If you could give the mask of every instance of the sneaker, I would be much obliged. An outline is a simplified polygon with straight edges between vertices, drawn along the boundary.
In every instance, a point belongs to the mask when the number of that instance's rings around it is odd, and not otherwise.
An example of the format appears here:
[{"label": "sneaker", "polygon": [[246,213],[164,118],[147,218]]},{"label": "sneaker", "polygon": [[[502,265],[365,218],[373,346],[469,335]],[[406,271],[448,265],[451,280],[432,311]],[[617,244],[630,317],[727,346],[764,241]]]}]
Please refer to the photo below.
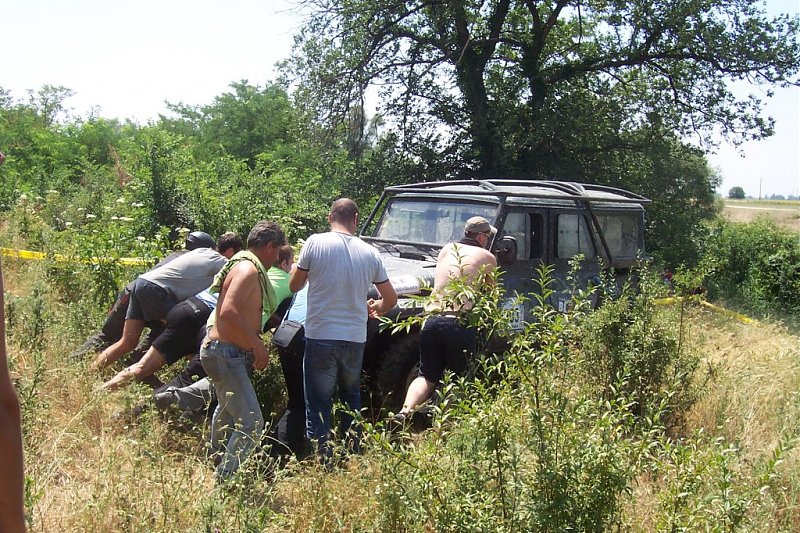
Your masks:
[{"label": "sneaker", "polygon": [[179,415],[179,420],[183,422],[189,423],[192,425],[196,425],[204,423],[207,418],[205,411],[201,411],[183,410]]},{"label": "sneaker", "polygon": [[169,389],[163,392],[157,393],[154,396],[154,402],[157,408],[162,411],[168,409],[170,406],[176,404],[178,400],[177,396],[174,394],[173,390]]},{"label": "sneaker", "polygon": [[105,349],[105,348],[110,346],[94,336],[92,336],[85,341],[84,344],[79,347],[67,356],[72,361],[80,361],[91,357]]},{"label": "sneaker", "polygon": [[402,413],[402,412],[394,415],[386,420],[386,425],[390,440],[393,441],[398,439],[403,434],[408,432],[408,427],[411,420],[409,413]]}]

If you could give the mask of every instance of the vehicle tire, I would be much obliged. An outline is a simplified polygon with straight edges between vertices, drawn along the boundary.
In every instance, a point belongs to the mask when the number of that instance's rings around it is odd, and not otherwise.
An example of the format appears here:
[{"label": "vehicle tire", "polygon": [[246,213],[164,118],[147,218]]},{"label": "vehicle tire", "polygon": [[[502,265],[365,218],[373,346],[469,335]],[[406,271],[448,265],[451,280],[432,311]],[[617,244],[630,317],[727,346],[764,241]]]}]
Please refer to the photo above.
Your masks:
[{"label": "vehicle tire", "polygon": [[404,335],[392,337],[393,342],[383,353],[373,376],[371,389],[372,397],[372,403],[383,411],[396,413],[401,409],[409,383],[417,375],[411,376],[419,361],[419,333],[415,332]]}]

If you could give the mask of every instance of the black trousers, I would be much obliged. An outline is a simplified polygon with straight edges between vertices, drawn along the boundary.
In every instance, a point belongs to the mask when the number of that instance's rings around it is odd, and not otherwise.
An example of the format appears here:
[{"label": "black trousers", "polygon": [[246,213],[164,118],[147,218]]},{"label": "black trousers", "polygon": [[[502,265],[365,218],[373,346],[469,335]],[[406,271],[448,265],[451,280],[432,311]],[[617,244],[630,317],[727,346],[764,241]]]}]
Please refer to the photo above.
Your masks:
[{"label": "black trousers", "polygon": [[299,460],[310,454],[310,448],[307,444],[305,433],[305,400],[303,382],[303,356],[305,345],[304,328],[300,328],[293,341],[285,348],[278,348],[278,352],[287,390],[288,400],[286,410],[270,432],[271,448],[271,455],[275,457],[285,457],[293,453]]}]

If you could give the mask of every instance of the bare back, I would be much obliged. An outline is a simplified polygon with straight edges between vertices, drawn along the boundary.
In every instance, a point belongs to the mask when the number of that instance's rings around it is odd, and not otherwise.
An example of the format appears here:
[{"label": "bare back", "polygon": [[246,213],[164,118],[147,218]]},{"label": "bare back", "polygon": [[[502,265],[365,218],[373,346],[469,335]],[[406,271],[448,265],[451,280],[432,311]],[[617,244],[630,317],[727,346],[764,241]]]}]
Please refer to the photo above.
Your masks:
[{"label": "bare back", "polygon": [[[457,278],[464,278],[470,281],[474,280],[482,269],[494,269],[497,265],[495,256],[482,247],[458,243],[450,243],[443,247],[438,256],[434,279],[434,293],[442,294],[452,279]],[[435,296],[428,310],[441,309],[441,302]],[[464,301],[463,306],[469,307],[468,303]]]},{"label": "bare back", "polygon": [[209,334],[211,338],[235,345],[246,350],[252,350],[255,343],[260,343],[261,313],[261,289],[256,268],[250,261],[242,261],[230,270],[223,283],[218,300],[216,322]]}]

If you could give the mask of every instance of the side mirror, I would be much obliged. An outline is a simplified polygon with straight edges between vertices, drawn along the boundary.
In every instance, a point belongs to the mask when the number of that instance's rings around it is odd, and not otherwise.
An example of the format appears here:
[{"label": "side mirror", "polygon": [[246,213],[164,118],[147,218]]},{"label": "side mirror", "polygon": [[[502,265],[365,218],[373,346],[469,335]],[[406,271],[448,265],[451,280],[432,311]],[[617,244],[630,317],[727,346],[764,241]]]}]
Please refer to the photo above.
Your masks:
[{"label": "side mirror", "polygon": [[494,252],[499,264],[504,266],[512,264],[517,260],[518,251],[517,242],[514,236],[504,236],[496,242]]}]

